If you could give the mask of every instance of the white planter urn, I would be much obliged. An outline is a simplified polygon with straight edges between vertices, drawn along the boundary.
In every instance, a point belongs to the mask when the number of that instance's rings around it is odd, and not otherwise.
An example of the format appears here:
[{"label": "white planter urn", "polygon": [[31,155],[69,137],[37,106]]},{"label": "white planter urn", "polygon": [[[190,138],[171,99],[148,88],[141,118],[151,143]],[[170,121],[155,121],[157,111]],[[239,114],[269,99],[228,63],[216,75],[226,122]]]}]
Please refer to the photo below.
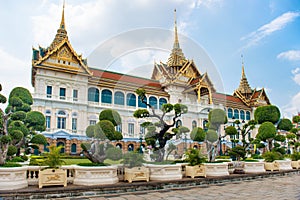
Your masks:
[{"label": "white planter urn", "polygon": [[299,169],[300,167],[300,160],[296,160],[298,161],[291,161],[291,165],[293,169]]},{"label": "white planter urn", "polygon": [[7,190],[5,191],[19,189],[28,187],[28,183],[27,178],[26,176],[28,167],[26,166],[22,166],[24,167],[0,167],[0,190]]},{"label": "white planter urn", "polygon": [[245,173],[261,173],[266,171],[264,166],[264,162],[249,162],[245,161],[244,164],[244,169]]},{"label": "white planter urn", "polygon": [[149,164],[145,164],[146,167],[149,168],[150,172],[150,180],[155,180],[153,181],[159,180],[157,181],[170,180],[177,180],[182,179],[182,169],[181,165],[177,164],[161,165]]},{"label": "white planter urn", "polygon": [[75,185],[83,185],[88,186],[97,185],[114,184],[118,182],[119,180],[117,174],[117,166],[98,166],[92,167],[78,166],[74,166],[75,171],[75,175],[73,183]]},{"label": "white planter urn", "polygon": [[137,167],[129,168],[125,168],[124,180],[129,182],[130,184],[133,181],[149,181],[149,169],[143,166],[144,167]]},{"label": "white planter urn", "polygon": [[185,165],[186,174],[184,174],[188,177],[194,178],[195,177],[206,177],[205,167],[202,163],[201,165],[191,166],[187,165],[186,167]]},{"label": "white planter urn", "polygon": [[291,170],[292,169],[291,160],[276,160],[273,162],[278,163],[279,167],[279,170]]},{"label": "white planter urn", "polygon": [[206,176],[225,176],[229,175],[228,167],[228,163],[205,163],[205,168]]}]

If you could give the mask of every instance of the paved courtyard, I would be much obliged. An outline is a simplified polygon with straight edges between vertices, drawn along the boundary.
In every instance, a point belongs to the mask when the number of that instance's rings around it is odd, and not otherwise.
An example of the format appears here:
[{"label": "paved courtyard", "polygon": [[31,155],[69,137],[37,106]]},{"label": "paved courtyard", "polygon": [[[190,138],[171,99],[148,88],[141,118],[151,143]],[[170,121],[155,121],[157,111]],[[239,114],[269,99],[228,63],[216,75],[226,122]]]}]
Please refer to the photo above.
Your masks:
[{"label": "paved courtyard", "polygon": [[112,196],[107,195],[104,197],[82,198],[80,199],[101,200],[157,200],[161,199],[168,200],[197,200],[201,199],[208,200],[230,200],[242,200],[240,199],[253,200],[261,199],[266,200],[272,200],[276,199],[281,200],[300,200],[300,175],[292,175],[290,176],[278,177],[272,178],[258,179],[250,181],[237,182],[233,183],[229,183],[218,185],[213,185],[209,186],[192,188],[162,191],[153,192],[153,191],[146,193],[147,192],[125,194],[121,195],[116,195]]}]

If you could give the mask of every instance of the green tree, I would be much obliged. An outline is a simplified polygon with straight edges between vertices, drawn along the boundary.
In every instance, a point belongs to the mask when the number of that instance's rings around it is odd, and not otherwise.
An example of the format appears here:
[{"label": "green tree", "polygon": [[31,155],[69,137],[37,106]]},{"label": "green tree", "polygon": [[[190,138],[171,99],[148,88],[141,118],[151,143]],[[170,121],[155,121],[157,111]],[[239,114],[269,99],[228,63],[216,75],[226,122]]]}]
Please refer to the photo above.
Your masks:
[{"label": "green tree", "polygon": [[277,126],[277,129],[282,130],[289,131],[293,128],[293,124],[292,123],[289,119],[284,118],[280,120]]},{"label": "green tree", "polygon": [[[176,134],[167,131],[173,127],[180,116],[188,112],[187,106],[180,104],[174,104],[166,103],[168,104],[163,104],[161,109],[163,114],[156,113],[155,108],[148,104],[146,100],[146,91],[143,89],[137,89],[136,92],[139,95],[141,102],[145,104],[150,110],[150,112],[146,109],[139,109],[134,112],[133,116],[137,118],[149,118],[156,119],[156,123],[150,122],[144,123],[147,128],[147,133],[145,136],[146,141],[148,145],[151,145],[154,150],[154,153],[158,156],[155,156],[155,161],[159,162],[163,161],[165,153],[165,146],[168,140],[169,140]],[[166,114],[172,113],[170,112],[174,111],[174,116],[173,116],[170,124],[169,125],[165,119]]]},{"label": "green tree", "polygon": [[275,124],[279,121],[280,117],[280,113],[279,108],[273,105],[267,105],[265,106],[261,106],[256,109],[254,113],[254,117],[258,124],[261,124],[265,122],[270,122],[274,124]]},{"label": "green tree", "polygon": [[216,148],[217,148],[219,144],[220,134],[219,130],[221,125],[227,123],[227,117],[225,111],[221,109],[212,109],[209,113],[208,118],[209,124],[209,128],[206,135],[206,142],[207,146],[208,160],[210,162],[214,162],[217,151],[216,153]]},{"label": "green tree", "polygon": [[296,123],[296,128],[298,128],[298,123],[300,123],[300,115],[296,115],[295,117],[294,115],[292,119],[293,123]]},{"label": "green tree", "polygon": [[194,141],[201,142],[205,141],[206,135],[205,131],[203,129],[199,127],[195,127],[190,134],[190,138]]},{"label": "green tree", "polygon": [[258,135],[257,133],[256,138],[266,142],[268,142],[268,147],[270,151],[272,148],[272,142],[276,135],[276,129],[273,123],[269,122],[265,122],[261,124],[258,130]]},{"label": "green tree", "polygon": [[[4,112],[0,107],[0,165],[5,164],[7,157],[20,152],[21,147],[28,148],[30,143],[39,144],[46,144],[46,138],[42,135],[38,134],[36,131],[45,131],[45,118],[42,113],[35,111],[31,111],[31,106],[33,102],[32,97],[30,93],[27,89],[20,87],[16,87],[10,93],[8,101],[9,103],[7,107]],[[5,104],[7,100],[6,97],[0,94],[0,103]],[[0,84],[0,92],[2,88]]]},{"label": "green tree", "polygon": [[120,150],[113,146],[109,144],[109,141],[116,140],[120,140],[124,138],[121,133],[115,130],[115,126],[121,124],[121,118],[118,112],[110,109],[107,109],[102,111],[99,115],[100,120],[97,124],[88,126],[86,129],[86,136],[92,138],[93,140],[91,144],[81,144],[82,149],[84,154],[88,159],[94,163],[103,163],[106,158],[109,158],[115,160],[120,158]]}]

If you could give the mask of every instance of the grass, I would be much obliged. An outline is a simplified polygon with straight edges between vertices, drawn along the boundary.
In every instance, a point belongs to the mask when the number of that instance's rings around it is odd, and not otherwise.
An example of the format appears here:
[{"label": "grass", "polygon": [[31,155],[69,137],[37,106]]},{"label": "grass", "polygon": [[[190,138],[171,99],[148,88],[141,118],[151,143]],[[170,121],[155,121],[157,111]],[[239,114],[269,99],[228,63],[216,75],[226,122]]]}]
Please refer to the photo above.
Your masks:
[{"label": "grass", "polygon": [[64,160],[65,163],[62,165],[75,165],[81,163],[91,163],[91,161],[87,159],[61,159]]}]

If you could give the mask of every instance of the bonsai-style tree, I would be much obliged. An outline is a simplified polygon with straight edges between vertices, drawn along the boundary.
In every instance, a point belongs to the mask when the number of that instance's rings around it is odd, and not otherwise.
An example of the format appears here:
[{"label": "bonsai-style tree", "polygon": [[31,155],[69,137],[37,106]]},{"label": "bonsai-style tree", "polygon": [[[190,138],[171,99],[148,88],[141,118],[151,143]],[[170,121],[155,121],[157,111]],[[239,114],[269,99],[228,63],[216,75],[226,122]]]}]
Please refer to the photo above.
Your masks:
[{"label": "bonsai-style tree", "polygon": [[242,137],[242,141],[244,149],[245,149],[249,146],[251,141],[250,142],[251,138],[249,138],[249,144],[246,140],[246,136],[256,127],[254,126],[258,123],[254,120],[249,120],[247,123],[243,124],[241,129],[240,133]]},{"label": "bonsai-style tree", "polygon": [[237,147],[234,147],[228,151],[229,155],[235,157],[237,161],[240,161],[241,158],[244,159],[246,154],[246,152],[244,148],[245,147],[239,146],[235,146]]},{"label": "bonsai-style tree", "polygon": [[[31,106],[33,102],[32,97],[30,93],[27,89],[20,87],[15,87],[11,92],[9,96],[8,102],[9,104],[4,112],[0,107],[0,165],[5,164],[7,157],[10,157],[19,152],[21,147],[29,148],[29,144],[47,144],[46,138],[42,135],[35,132],[38,131],[45,131],[45,118],[42,113],[35,111],[31,111]],[[0,103],[5,104],[7,100],[6,97],[0,94]],[[0,84],[0,92],[2,88]]]},{"label": "bonsai-style tree", "polygon": [[[150,112],[146,109],[139,109],[134,112],[133,116],[137,118],[151,118],[156,120],[156,122],[145,122],[143,127],[147,127],[147,134],[145,135],[145,139],[148,145],[151,145],[154,150],[155,155],[155,161],[159,162],[163,161],[165,153],[165,146],[168,140],[169,140],[176,134],[168,132],[170,128],[174,127],[178,118],[183,114],[188,112],[187,106],[180,104],[173,104],[175,105],[169,103],[163,104],[161,110],[162,114],[156,113],[155,108],[146,101],[146,91],[143,89],[137,89],[136,92],[139,95],[141,102],[145,104],[150,110]],[[171,113],[173,111],[174,115],[170,124],[169,125],[165,119],[166,114]]]},{"label": "bonsai-style tree", "polygon": [[290,131],[293,127],[293,125],[291,121],[288,119],[284,118],[280,120],[277,126],[277,129],[286,131]]},{"label": "bonsai-style tree", "polygon": [[[86,129],[86,136],[92,138],[93,140],[91,144],[86,144],[82,143],[81,145],[84,154],[91,162],[96,163],[103,163],[106,158],[110,158],[116,160],[121,159],[122,154],[122,150],[109,144],[109,141],[114,140],[121,140],[123,137],[121,133],[115,130],[115,126],[121,124],[121,118],[118,112],[111,109],[107,109],[102,111],[99,115],[99,120],[100,120],[97,124],[88,126]],[[107,156],[110,155],[110,157]]]},{"label": "bonsai-style tree", "polygon": [[262,124],[264,122],[270,122],[274,124],[275,124],[279,121],[280,117],[280,113],[279,108],[273,105],[268,105],[266,106],[261,106],[256,109],[254,113],[254,117],[258,124]]},{"label": "bonsai-style tree", "polygon": [[215,161],[216,151],[216,147],[218,146],[220,137],[220,131],[219,131],[221,124],[223,124],[227,123],[227,117],[225,111],[221,109],[214,109],[210,111],[208,117],[209,124],[209,128],[206,135],[207,150],[208,156],[208,160],[209,162],[213,162]]},{"label": "bonsai-style tree", "polygon": [[169,143],[168,145],[166,159],[167,161],[169,156],[175,149],[176,151],[176,147],[173,143]]},{"label": "bonsai-style tree", "polygon": [[299,115],[293,116],[292,120],[294,124],[295,122],[296,124],[296,128],[298,128],[298,123],[300,123],[300,116]]},{"label": "bonsai-style tree", "polygon": [[271,151],[272,149],[272,143],[276,135],[276,129],[274,125],[270,122],[263,122],[265,123],[261,124],[258,130],[258,135],[257,133],[256,138],[262,141],[267,142],[268,142],[268,150]]},{"label": "bonsai-style tree", "polygon": [[129,168],[138,167],[142,166],[145,161],[144,162],[143,156],[142,154],[132,151],[125,153],[123,157],[123,162],[124,166]]},{"label": "bonsai-style tree", "polygon": [[206,135],[205,131],[203,129],[199,127],[195,127],[190,134],[190,138],[194,141],[201,142],[205,141]]}]

